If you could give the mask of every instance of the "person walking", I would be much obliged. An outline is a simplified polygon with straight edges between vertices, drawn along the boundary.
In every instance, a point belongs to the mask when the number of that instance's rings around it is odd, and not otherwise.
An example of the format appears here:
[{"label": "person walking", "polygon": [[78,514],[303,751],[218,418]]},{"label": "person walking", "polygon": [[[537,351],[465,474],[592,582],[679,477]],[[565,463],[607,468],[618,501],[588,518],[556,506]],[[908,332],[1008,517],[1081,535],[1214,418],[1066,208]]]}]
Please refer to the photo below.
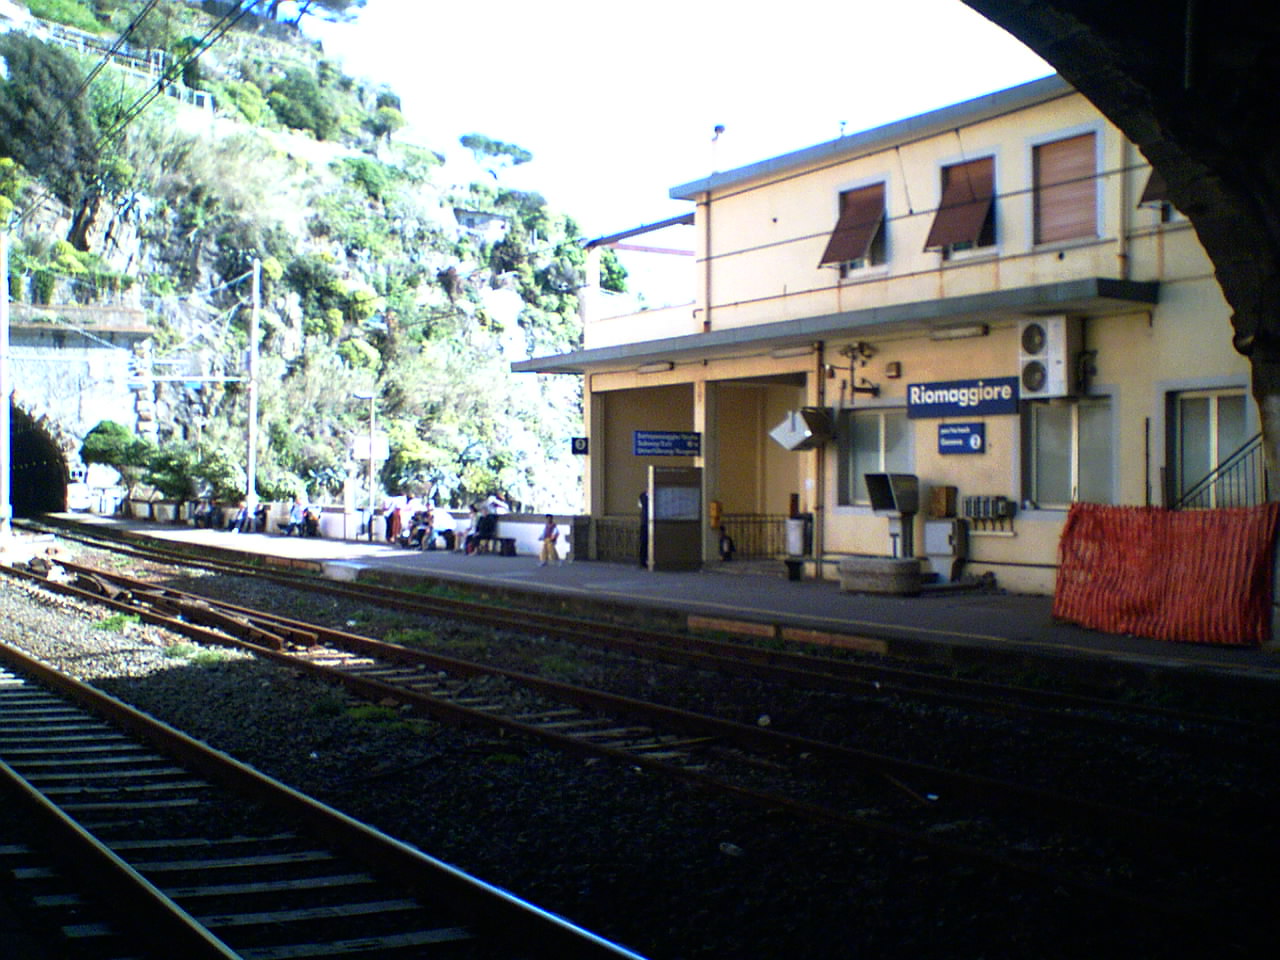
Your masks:
[{"label": "person walking", "polygon": [[554,560],[558,566],[561,563],[557,548],[559,536],[559,531],[552,514],[546,514],[544,527],[539,537],[541,544],[539,566],[545,566],[550,562]]}]

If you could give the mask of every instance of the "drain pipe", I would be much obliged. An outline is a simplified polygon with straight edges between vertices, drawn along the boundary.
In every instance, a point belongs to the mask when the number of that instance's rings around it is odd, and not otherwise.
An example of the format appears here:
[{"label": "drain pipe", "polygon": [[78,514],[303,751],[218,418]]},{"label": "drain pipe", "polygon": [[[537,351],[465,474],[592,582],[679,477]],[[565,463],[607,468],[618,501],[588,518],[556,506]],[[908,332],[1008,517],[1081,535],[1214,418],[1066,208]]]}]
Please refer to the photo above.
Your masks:
[{"label": "drain pipe", "polygon": [[[816,488],[813,498],[814,526],[813,537],[813,547],[817,580],[823,578],[823,561],[825,534],[825,502],[826,490],[825,477],[826,473],[827,445],[823,443],[815,447],[815,482]],[[816,406],[826,409],[826,382],[825,341],[816,341],[815,346],[816,368]]]}]

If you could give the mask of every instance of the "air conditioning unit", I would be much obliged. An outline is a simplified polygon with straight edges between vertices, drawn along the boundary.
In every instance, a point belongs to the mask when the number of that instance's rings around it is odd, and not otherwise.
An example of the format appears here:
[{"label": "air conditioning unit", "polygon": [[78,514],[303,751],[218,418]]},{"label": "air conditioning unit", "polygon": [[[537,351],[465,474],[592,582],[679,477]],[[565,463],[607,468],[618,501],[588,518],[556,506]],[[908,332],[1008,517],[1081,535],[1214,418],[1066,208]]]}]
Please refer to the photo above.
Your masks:
[{"label": "air conditioning unit", "polygon": [[1076,359],[1082,347],[1080,319],[1061,315],[1056,315],[1025,320],[1019,324],[1019,352],[1018,365],[1021,399],[1032,399],[1070,396],[1077,392]]}]

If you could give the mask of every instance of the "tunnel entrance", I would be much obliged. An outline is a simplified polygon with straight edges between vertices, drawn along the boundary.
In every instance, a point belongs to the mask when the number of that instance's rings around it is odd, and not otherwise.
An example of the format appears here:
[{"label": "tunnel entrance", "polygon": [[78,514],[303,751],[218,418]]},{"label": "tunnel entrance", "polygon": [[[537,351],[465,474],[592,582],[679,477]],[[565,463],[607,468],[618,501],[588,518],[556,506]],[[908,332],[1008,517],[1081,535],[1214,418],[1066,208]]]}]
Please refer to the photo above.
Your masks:
[{"label": "tunnel entrance", "polygon": [[10,406],[11,445],[11,501],[14,517],[33,517],[43,513],[65,511],[67,502],[68,467],[64,455],[57,442],[41,424],[20,408]]}]

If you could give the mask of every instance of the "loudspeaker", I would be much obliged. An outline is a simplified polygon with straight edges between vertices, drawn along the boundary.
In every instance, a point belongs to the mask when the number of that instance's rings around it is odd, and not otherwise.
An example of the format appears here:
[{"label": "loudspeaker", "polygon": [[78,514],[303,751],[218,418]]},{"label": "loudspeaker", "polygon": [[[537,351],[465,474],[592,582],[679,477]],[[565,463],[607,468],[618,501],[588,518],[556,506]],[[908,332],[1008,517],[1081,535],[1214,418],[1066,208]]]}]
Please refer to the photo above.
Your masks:
[{"label": "loudspeaker", "polygon": [[785,449],[793,451],[809,449],[822,445],[831,439],[834,433],[834,417],[831,408],[813,407],[804,407],[797,411],[791,411],[783,421],[770,431],[771,438]]},{"label": "loudspeaker", "polygon": [[1032,399],[1070,396],[1077,392],[1076,358],[1081,350],[1081,325],[1078,318],[1058,315],[1024,320],[1019,325],[1019,353],[1018,364],[1021,399]]}]

